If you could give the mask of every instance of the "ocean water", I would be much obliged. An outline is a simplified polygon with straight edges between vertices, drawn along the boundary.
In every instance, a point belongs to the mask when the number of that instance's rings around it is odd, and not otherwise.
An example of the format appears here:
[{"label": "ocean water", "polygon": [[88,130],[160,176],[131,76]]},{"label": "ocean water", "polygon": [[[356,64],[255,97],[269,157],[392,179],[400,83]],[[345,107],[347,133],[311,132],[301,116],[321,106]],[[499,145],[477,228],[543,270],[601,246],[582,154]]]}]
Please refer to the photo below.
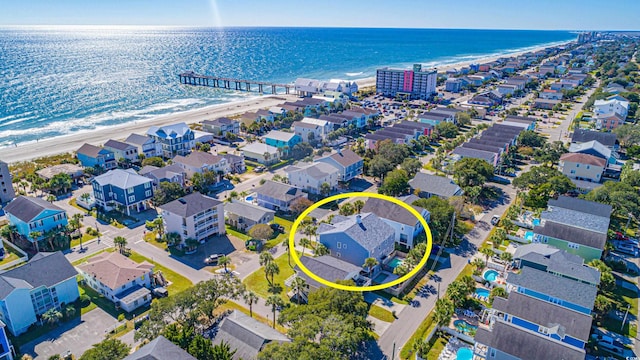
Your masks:
[{"label": "ocean water", "polygon": [[559,31],[447,30],[425,29],[251,28],[209,29],[205,28],[26,27],[22,28],[0,28],[0,147],[12,144],[102,128],[117,124],[148,119],[158,115],[258,96],[254,93],[243,93],[180,85],[177,74],[188,70],[210,75],[278,82],[293,82],[297,77],[355,79],[375,76],[375,68],[383,66],[406,66],[417,63],[433,66],[518,51],[532,47],[576,39],[575,33]]}]

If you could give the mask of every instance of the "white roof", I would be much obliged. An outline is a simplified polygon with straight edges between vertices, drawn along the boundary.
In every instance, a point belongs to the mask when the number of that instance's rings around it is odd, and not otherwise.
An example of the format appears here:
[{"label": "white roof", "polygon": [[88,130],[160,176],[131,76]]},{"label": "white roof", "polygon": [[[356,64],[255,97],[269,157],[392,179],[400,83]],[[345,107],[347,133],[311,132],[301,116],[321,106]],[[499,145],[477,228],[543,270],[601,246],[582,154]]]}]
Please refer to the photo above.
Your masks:
[{"label": "white roof", "polygon": [[255,142],[250,144],[249,144],[239,150],[241,150],[244,152],[248,152],[256,154],[262,154],[267,153],[274,154],[278,153],[278,149],[275,147],[262,143]]},{"label": "white roof", "polygon": [[272,130],[263,137],[266,139],[268,138],[287,142],[291,140],[297,134],[293,133],[285,132],[276,130]]},{"label": "white roof", "polygon": [[628,109],[629,105],[629,102],[625,101],[621,101],[617,99],[611,99],[609,100],[597,100],[594,102],[594,106],[598,107],[599,106],[607,106],[612,104],[616,104],[616,103],[625,108]]},{"label": "white roof", "polygon": [[329,122],[325,120],[323,120],[312,118],[311,118],[306,117],[301,120],[302,123],[314,124],[315,125],[322,126],[322,127],[326,126]]}]

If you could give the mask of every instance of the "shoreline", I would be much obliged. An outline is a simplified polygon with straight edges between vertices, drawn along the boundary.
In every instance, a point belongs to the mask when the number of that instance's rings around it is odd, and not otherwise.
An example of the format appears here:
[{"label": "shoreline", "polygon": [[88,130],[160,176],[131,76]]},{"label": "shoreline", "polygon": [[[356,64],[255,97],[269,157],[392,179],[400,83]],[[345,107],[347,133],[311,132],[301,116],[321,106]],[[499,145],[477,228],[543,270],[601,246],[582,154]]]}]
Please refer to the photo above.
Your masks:
[{"label": "shoreline", "polygon": [[[100,145],[110,139],[123,140],[132,133],[144,134],[150,126],[161,126],[179,122],[190,124],[213,118],[234,116],[242,113],[275,106],[285,101],[297,98],[297,95],[290,95],[278,94],[253,97],[248,99],[207,106],[201,108],[155,116],[149,119],[135,121],[77,133],[58,136],[49,139],[18,143],[17,146],[0,148],[0,160],[11,164],[18,162],[75,151],[85,143]],[[511,57],[569,43],[573,40],[531,47],[510,53],[496,54],[463,61],[436,66],[438,73],[443,73],[450,69],[464,67],[474,63],[481,63],[494,61],[502,57]],[[376,77],[369,77],[353,80],[361,87],[368,87],[375,86]]]}]

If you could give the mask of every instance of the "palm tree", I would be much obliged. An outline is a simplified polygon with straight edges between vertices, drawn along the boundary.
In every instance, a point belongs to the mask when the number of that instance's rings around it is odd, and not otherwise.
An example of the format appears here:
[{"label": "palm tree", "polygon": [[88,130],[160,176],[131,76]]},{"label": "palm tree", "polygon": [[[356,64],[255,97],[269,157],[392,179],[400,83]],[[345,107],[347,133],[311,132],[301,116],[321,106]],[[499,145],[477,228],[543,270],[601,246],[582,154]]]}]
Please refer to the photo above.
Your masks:
[{"label": "palm tree", "polygon": [[85,203],[88,202],[91,197],[92,196],[88,193],[83,193],[80,197]]},{"label": "palm tree", "polygon": [[46,322],[46,323],[50,325],[54,325],[58,323],[62,318],[63,314],[55,308],[51,308],[42,315],[42,320]]},{"label": "palm tree", "polygon": [[227,267],[231,262],[231,261],[230,257],[226,256],[222,256],[218,258],[218,265],[220,265],[224,266],[225,273],[227,273]]},{"label": "palm tree", "polygon": [[307,238],[301,238],[299,242],[299,243],[303,248],[302,256],[304,256],[305,251],[306,247],[310,246],[311,245],[311,241]]},{"label": "palm tree", "polygon": [[488,264],[489,258],[494,255],[494,251],[490,248],[487,247],[479,249],[481,254],[485,255],[486,259],[485,263]]},{"label": "palm tree", "polygon": [[363,266],[364,267],[368,268],[368,275],[371,276],[371,272],[373,267],[375,267],[379,263],[376,258],[369,257],[367,258],[366,258],[364,263]]},{"label": "palm tree", "polygon": [[355,209],[358,214],[360,213],[365,204],[362,200],[357,200],[353,202],[353,205]]},{"label": "palm tree", "polygon": [[310,237],[311,236],[317,237],[317,227],[311,224],[304,226],[302,233],[303,231],[303,234]]},{"label": "palm tree", "polygon": [[321,256],[327,255],[330,253],[328,248],[323,244],[318,244],[315,249],[314,252],[314,256],[318,257]]},{"label": "palm tree", "polygon": [[230,344],[223,340],[220,344],[213,345],[211,351],[211,358],[218,360],[232,360],[234,356],[238,349],[231,350]]},{"label": "palm tree", "polygon": [[173,232],[169,233],[168,232],[165,236],[165,239],[167,243],[167,246],[174,246],[180,243],[182,239],[179,233]]},{"label": "palm tree", "polygon": [[297,276],[293,279],[293,281],[291,285],[292,289],[296,295],[297,303],[300,304],[300,302],[302,294],[305,294],[305,291],[308,290],[309,286],[304,278]]},{"label": "palm tree", "polygon": [[38,245],[38,239],[42,236],[42,232],[38,231],[32,231],[31,233],[30,231],[29,237],[33,239],[36,249],[37,252],[39,252]]},{"label": "palm tree", "polygon": [[273,319],[273,327],[275,330],[276,320],[276,312],[278,308],[284,306],[284,303],[281,297],[277,295],[270,295],[266,300],[266,305],[272,307]]},{"label": "palm tree", "polygon": [[47,201],[51,203],[52,203],[58,199],[54,196],[55,195],[49,194],[46,199],[46,201]]},{"label": "palm tree", "polygon": [[479,270],[485,267],[485,262],[478,258],[476,258],[470,263]]},{"label": "palm tree", "polygon": [[508,295],[506,290],[504,288],[500,287],[494,287],[496,288],[492,289],[489,297],[489,301],[491,304],[496,296],[498,297],[507,298]]},{"label": "palm tree", "polygon": [[274,259],[270,252],[264,251],[260,254],[259,259],[259,263],[261,266],[265,266],[269,263],[273,262]]},{"label": "palm tree", "polygon": [[249,307],[250,313],[250,317],[252,317],[252,305],[257,303],[259,299],[259,298],[255,293],[251,291],[248,291],[243,294],[243,298],[245,302]]},{"label": "palm tree", "polygon": [[76,312],[76,310],[74,306],[70,305],[65,308],[65,315],[67,319],[68,319],[74,316]]},{"label": "palm tree", "polygon": [[511,263],[513,260],[513,255],[510,253],[505,251],[501,254],[500,255],[500,259],[506,262],[507,263]]},{"label": "palm tree", "polygon": [[436,301],[435,308],[435,319],[438,325],[443,326],[447,326],[449,323],[454,312],[454,305],[452,301],[446,298],[441,298]]},{"label": "palm tree", "polygon": [[[266,265],[264,269],[265,273],[265,276],[270,285],[273,286],[274,284],[274,277],[275,275],[280,273],[280,270],[278,265],[275,262],[271,262]],[[270,281],[269,277],[271,277]]]},{"label": "palm tree", "polygon": [[116,246],[119,248],[119,252],[122,254],[126,245],[127,245],[127,239],[121,236],[116,236],[113,241],[115,246]]},{"label": "palm tree", "polygon": [[187,238],[185,241],[185,243],[187,247],[189,250],[193,250],[196,249],[199,244],[199,241],[193,238]]},{"label": "palm tree", "polygon": [[283,245],[285,248],[288,258],[288,263],[291,268],[291,255],[290,250],[289,241],[284,241]]}]

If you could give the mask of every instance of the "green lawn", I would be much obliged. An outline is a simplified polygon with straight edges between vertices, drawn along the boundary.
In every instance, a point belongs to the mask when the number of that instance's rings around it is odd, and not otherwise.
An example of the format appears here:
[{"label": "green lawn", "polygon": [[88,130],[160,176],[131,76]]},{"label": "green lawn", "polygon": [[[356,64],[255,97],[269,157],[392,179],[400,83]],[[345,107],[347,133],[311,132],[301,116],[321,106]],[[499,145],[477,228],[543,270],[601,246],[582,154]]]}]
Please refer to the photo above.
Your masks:
[{"label": "green lawn", "polygon": [[401,359],[412,359],[416,357],[414,357],[413,344],[417,341],[423,341],[425,338],[427,333],[429,333],[433,327],[437,326],[437,324],[433,322],[434,314],[433,310],[423,321],[418,328],[404,346],[401,350],[400,355]]},{"label": "green lawn", "polygon": [[230,226],[226,225],[226,234],[234,236],[244,241],[250,240],[251,238],[250,236],[242,233],[238,231],[231,228]]},{"label": "green lawn", "polygon": [[[269,284],[265,277],[264,267],[262,267],[248,276],[243,282],[247,287],[247,289],[253,291],[262,298],[266,298],[274,293],[269,292]],[[288,263],[288,254],[284,254],[274,260],[280,269],[280,273],[274,277],[274,283],[280,286],[281,289],[278,294],[286,301],[289,300],[286,294],[287,290],[284,284],[285,280],[294,274],[293,268]],[[292,260],[291,264],[294,265]]]},{"label": "green lawn", "polygon": [[621,286],[617,286],[615,292],[611,294],[606,294],[607,297],[614,301],[618,310],[625,312],[630,304],[628,318],[624,326],[621,331],[622,321],[608,317],[602,322],[602,326],[608,330],[633,338],[635,338],[637,334],[637,327],[635,323],[630,325],[629,318],[637,318],[638,314],[638,296],[636,292],[625,288]]},{"label": "green lawn", "polygon": [[72,239],[71,243],[70,244],[71,247],[79,246],[80,244],[80,239],[82,239],[82,244],[86,244],[87,242],[96,238],[98,236],[92,235],[88,235],[90,234],[83,233],[81,238]]},{"label": "green lawn", "polygon": [[438,360],[440,354],[445,347],[448,342],[448,339],[438,336],[439,337],[435,337],[435,341],[432,345],[432,346],[427,355],[427,360]]},{"label": "green lawn", "polygon": [[185,290],[193,285],[191,281],[183,276],[141,255],[134,252],[130,253],[129,258],[134,261],[139,263],[143,261],[146,261],[155,265],[154,272],[161,271],[166,279],[172,284],[168,288],[171,294],[175,294],[181,292]]},{"label": "green lawn", "polygon": [[280,217],[275,217],[273,222],[280,225],[284,227],[284,232],[279,234],[276,238],[270,240],[265,243],[265,249],[270,249],[283,242],[288,241],[288,237],[293,223],[290,221]]},{"label": "green lawn", "polygon": [[373,291],[376,295],[382,297],[395,303],[404,305],[408,305],[409,303],[408,301],[401,299],[398,298],[389,294],[384,291],[380,290]]},{"label": "green lawn", "polygon": [[19,253],[12,244],[8,242],[4,242],[5,253],[5,257],[1,262],[0,260],[0,265],[3,265],[22,257],[22,254]]},{"label": "green lawn", "polygon": [[371,305],[369,309],[368,314],[372,316],[373,317],[386,322],[391,322],[395,321],[396,318],[394,317],[393,313],[383,308],[376,305]]}]

